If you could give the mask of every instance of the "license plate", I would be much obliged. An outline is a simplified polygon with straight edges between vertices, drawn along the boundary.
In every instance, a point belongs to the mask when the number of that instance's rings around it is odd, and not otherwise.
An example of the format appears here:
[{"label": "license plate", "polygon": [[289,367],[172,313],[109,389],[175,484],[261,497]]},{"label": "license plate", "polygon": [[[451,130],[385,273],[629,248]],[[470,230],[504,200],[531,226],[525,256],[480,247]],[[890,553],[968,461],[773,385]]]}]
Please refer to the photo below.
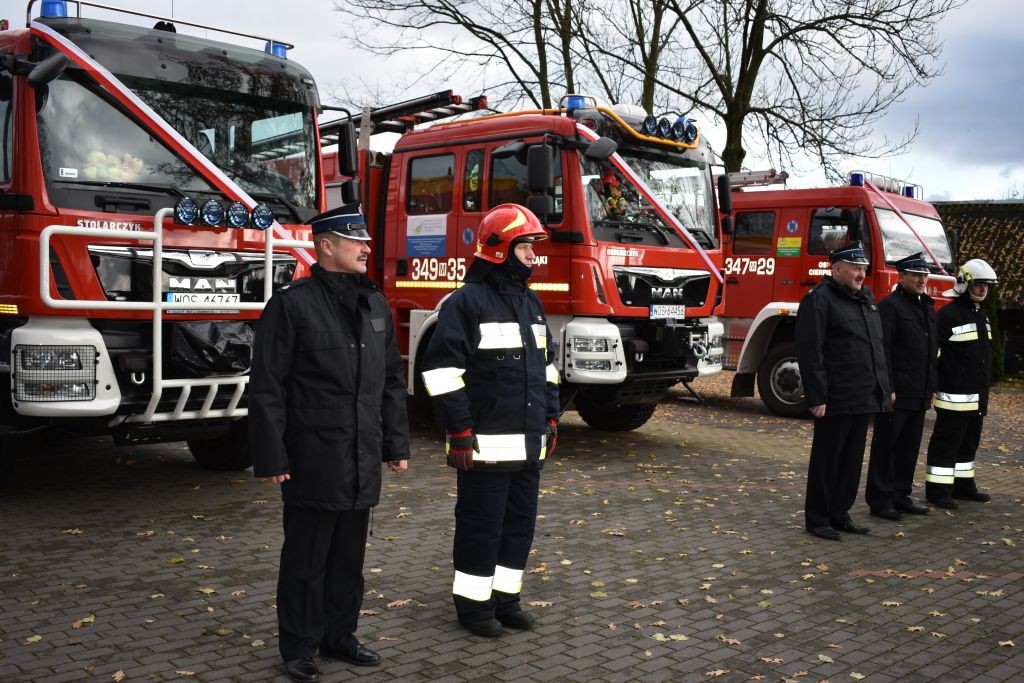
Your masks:
[{"label": "license plate", "polygon": [[165,295],[165,301],[172,303],[238,303],[240,299],[237,293],[184,292],[167,292]]},{"label": "license plate", "polygon": [[681,305],[651,305],[649,316],[652,319],[664,319],[668,318],[679,319],[685,319],[685,306]]}]

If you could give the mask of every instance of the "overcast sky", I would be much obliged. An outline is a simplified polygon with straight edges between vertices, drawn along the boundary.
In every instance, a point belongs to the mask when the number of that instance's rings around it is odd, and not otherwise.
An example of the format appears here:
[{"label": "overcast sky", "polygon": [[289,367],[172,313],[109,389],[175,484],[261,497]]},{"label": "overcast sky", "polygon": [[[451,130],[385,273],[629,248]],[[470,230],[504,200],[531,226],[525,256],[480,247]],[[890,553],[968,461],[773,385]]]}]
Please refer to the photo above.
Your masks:
[{"label": "overcast sky", "polygon": [[[868,134],[898,139],[912,129],[916,117],[921,131],[909,153],[888,160],[851,160],[844,166],[879,172],[923,185],[926,200],[1003,199],[1012,191],[1024,197],[1024,67],[1024,30],[1014,18],[1021,14],[1020,0],[969,0],[965,6],[946,16],[938,28],[945,47],[941,60],[945,71],[927,87],[913,90]],[[225,3],[208,0],[102,0],[107,3],[228,28],[270,36],[297,45],[289,56],[313,72],[325,103],[331,103],[329,93],[343,86],[358,94],[361,83],[395,83],[412,65],[381,62],[352,50],[340,39],[343,17],[333,10],[333,0],[253,0]],[[791,186],[823,185],[825,179],[809,165],[791,170]],[[20,25],[26,3],[19,0],[0,0],[0,15]],[[455,86],[459,84],[424,82],[409,97]],[[747,159],[749,168],[763,168],[765,164],[752,150]],[[707,134],[713,147],[719,150],[724,143],[711,129]],[[85,16],[99,16],[89,10]],[[464,92],[467,97],[480,93]]]}]

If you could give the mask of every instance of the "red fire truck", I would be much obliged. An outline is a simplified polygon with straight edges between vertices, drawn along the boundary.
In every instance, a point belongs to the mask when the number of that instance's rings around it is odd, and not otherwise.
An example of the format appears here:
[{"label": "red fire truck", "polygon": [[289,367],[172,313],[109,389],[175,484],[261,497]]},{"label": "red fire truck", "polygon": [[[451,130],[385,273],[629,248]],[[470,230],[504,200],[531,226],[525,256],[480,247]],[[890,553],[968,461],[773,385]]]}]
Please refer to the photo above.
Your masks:
[{"label": "red fire truck", "polygon": [[[485,211],[507,201],[528,206],[543,219],[551,237],[536,247],[539,258],[531,283],[543,301],[556,343],[556,364],[561,374],[563,407],[574,407],[591,427],[612,431],[635,429],[646,422],[669,387],[721,369],[721,326],[713,316],[722,299],[721,253],[709,149],[690,118],[657,119],[632,106],[599,106],[592,97],[566,96],[557,109],[487,115],[484,101],[474,100],[477,111],[427,126],[413,127],[447,113],[442,99],[426,98],[366,112],[345,124],[359,128],[359,150],[325,157],[327,185],[359,173],[361,199],[375,237],[376,257],[372,270],[392,304],[408,366],[408,388],[413,395],[424,395],[417,367],[434,327],[442,300],[458,286],[475,251],[477,225]],[[369,151],[369,135],[384,130],[402,132],[390,154]],[[322,126],[322,137],[330,142],[338,124]]]},{"label": "red fire truck", "polygon": [[[42,2],[39,17],[28,2],[25,27],[0,32],[0,376],[9,389],[0,400],[0,439],[40,429],[113,435],[118,443],[184,439],[201,465],[224,470],[249,465],[245,397],[253,322],[274,288],[304,274],[313,259],[302,223],[325,209],[317,125],[319,105],[315,83],[307,70],[287,59],[288,43],[174,19],[84,2]],[[187,25],[253,44],[249,47],[177,33]],[[83,9],[116,13],[117,22],[83,17]]]},{"label": "red fire truck", "polygon": [[953,284],[953,253],[936,209],[921,199],[921,187],[901,181],[861,172],[851,173],[849,186],[808,189],[748,189],[784,182],[788,176],[771,171],[729,174],[733,192],[732,234],[724,238],[726,290],[727,296],[722,315],[726,343],[725,368],[736,370],[731,392],[736,397],[754,396],[755,377],[759,394],[768,408],[782,416],[801,416],[806,412],[793,335],[799,300],[830,271],[829,252],[854,241],[861,241],[870,260],[867,282],[878,300],[888,294],[899,280],[893,262],[921,250],[933,264],[927,290],[940,307],[945,301],[940,294]]}]

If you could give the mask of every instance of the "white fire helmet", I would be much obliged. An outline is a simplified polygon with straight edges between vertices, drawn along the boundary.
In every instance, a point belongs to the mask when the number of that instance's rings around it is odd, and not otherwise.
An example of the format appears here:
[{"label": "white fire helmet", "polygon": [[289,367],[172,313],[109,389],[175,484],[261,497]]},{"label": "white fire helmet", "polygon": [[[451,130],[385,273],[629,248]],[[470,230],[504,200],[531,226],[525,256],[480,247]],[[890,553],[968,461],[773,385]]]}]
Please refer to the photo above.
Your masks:
[{"label": "white fire helmet", "polygon": [[991,284],[997,284],[997,274],[985,260],[975,258],[968,261],[961,266],[958,272],[956,282],[953,288],[944,292],[944,296],[951,297],[957,297],[965,293],[972,282]]}]

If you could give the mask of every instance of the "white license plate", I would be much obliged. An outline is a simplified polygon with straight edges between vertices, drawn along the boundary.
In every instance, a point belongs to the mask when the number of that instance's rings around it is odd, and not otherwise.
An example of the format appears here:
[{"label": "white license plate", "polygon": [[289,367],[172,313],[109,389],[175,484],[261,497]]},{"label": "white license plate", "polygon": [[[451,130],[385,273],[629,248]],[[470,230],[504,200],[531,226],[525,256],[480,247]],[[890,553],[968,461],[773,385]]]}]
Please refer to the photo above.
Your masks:
[{"label": "white license plate", "polygon": [[173,303],[238,303],[240,299],[237,293],[184,292],[167,292],[165,295],[165,301]]},{"label": "white license plate", "polygon": [[649,317],[652,319],[664,319],[668,318],[681,319],[685,319],[685,306],[681,305],[651,305]]}]

